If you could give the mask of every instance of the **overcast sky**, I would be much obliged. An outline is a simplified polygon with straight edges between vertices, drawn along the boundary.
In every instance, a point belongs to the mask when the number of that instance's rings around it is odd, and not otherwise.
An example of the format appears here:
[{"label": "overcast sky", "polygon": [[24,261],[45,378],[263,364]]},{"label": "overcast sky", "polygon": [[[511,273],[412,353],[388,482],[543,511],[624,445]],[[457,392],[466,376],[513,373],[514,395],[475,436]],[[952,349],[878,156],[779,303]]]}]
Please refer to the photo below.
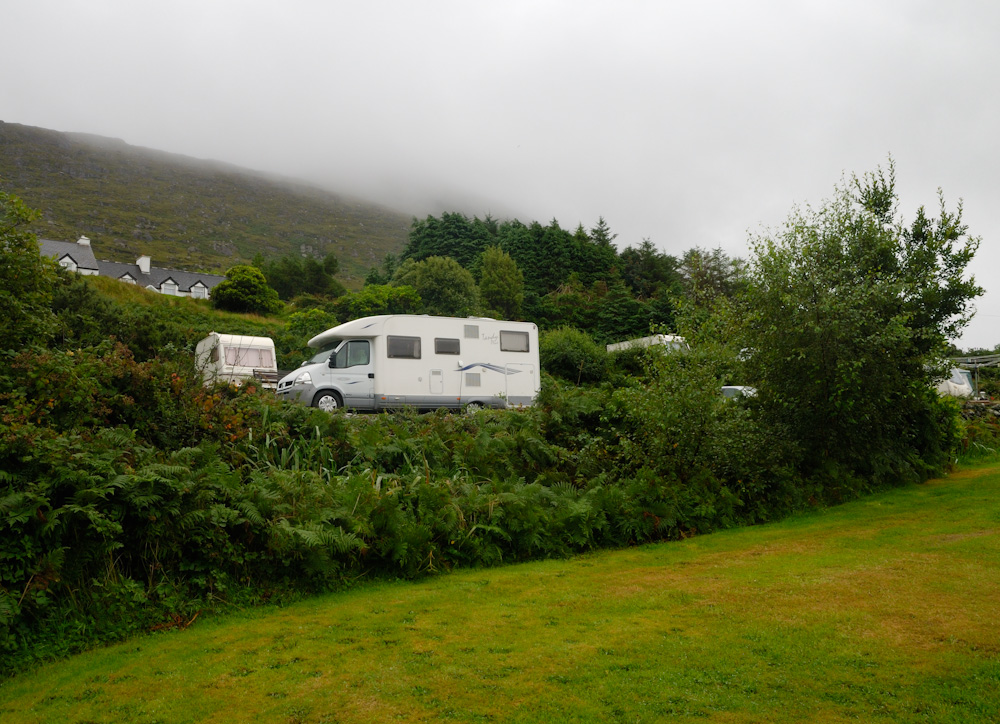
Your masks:
[{"label": "overcast sky", "polygon": [[747,257],[749,234],[780,226],[794,205],[821,204],[845,173],[865,173],[894,158],[903,213],[909,217],[919,204],[936,213],[939,186],[950,206],[963,199],[969,231],[983,239],[972,273],[987,291],[960,347],[1000,345],[1000,4],[994,0],[884,0],[671,2],[355,0],[171,0],[2,0],[4,29],[0,52],[0,120],[52,129],[112,136],[133,144],[313,180],[342,193],[372,199],[419,216],[449,210],[591,228],[602,215],[625,247],[648,239],[669,254],[700,246]]}]

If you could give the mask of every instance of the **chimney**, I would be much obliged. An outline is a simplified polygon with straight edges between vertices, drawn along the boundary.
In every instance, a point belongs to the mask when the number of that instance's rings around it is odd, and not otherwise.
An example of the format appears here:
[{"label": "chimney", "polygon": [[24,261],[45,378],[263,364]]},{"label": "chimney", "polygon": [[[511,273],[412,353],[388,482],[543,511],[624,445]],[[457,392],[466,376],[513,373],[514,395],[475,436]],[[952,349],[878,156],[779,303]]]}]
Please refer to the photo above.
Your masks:
[{"label": "chimney", "polygon": [[150,271],[150,266],[151,258],[146,255],[142,255],[137,259],[136,264],[138,265],[139,269],[142,274],[149,275]]},{"label": "chimney", "polygon": [[81,246],[90,247],[90,239],[82,234],[76,243]]}]

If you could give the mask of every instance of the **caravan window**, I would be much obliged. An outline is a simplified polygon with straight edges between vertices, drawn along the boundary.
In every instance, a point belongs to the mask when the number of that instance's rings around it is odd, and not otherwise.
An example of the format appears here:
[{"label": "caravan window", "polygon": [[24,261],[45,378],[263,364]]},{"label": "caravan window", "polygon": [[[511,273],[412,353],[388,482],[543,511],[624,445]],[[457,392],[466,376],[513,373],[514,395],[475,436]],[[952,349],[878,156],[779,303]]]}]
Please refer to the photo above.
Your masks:
[{"label": "caravan window", "polygon": [[330,367],[343,368],[368,365],[370,361],[370,353],[369,342],[366,340],[351,340],[342,346],[338,351],[334,362]]},{"label": "caravan window", "polygon": [[528,332],[500,331],[500,351],[529,352],[529,337]]},{"label": "caravan window", "polygon": [[270,349],[263,348],[241,347],[225,347],[226,365],[258,368],[270,368],[274,367],[274,359]]},{"label": "caravan window", "polygon": [[421,359],[421,341],[419,337],[390,336],[387,336],[387,357],[394,358]]},{"label": "caravan window", "polygon": [[435,354],[451,354],[456,355],[460,354],[460,340],[452,338],[435,338]]}]

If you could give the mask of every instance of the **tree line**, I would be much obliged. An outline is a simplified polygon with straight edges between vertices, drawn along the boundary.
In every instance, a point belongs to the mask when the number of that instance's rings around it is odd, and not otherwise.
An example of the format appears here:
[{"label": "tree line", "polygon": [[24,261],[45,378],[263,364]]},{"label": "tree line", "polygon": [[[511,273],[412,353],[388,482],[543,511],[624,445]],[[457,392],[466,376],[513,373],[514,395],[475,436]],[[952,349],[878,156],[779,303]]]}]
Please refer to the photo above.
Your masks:
[{"label": "tree line", "polygon": [[454,211],[413,221],[406,247],[399,256],[389,255],[368,273],[362,290],[348,293],[336,280],[337,260],[330,255],[321,260],[306,258],[255,259],[252,267],[241,266],[229,271],[230,278],[212,292],[218,306],[229,310],[274,312],[281,302],[293,302],[296,310],[323,309],[326,322],[343,321],[368,314],[421,313],[448,316],[480,315],[536,322],[542,330],[569,327],[581,330],[601,344],[648,334],[651,328],[674,328],[679,298],[703,307],[719,296],[734,297],[742,285],[744,263],[720,250],[690,249],[678,258],[658,250],[649,239],[619,251],[614,246],[615,235],[602,217],[588,232],[581,224],[570,234],[554,220],[547,225],[471,217]]}]

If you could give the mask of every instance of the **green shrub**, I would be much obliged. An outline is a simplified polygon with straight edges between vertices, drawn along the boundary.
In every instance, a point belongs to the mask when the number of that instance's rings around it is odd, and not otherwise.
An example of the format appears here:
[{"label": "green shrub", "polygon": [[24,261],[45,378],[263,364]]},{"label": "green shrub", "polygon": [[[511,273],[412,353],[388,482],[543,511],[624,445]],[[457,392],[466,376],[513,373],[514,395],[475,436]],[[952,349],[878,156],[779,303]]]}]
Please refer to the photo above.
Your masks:
[{"label": "green shrub", "polygon": [[607,362],[607,351],[595,342],[589,335],[574,328],[565,327],[542,333],[539,343],[539,352],[542,369],[550,374],[578,384],[598,382],[604,378]]},{"label": "green shrub", "polygon": [[268,286],[264,275],[258,268],[248,265],[238,265],[229,269],[226,274],[226,279],[219,283],[212,291],[211,299],[214,306],[219,309],[235,312],[244,312],[264,314],[275,313],[283,307],[276,291]]}]

